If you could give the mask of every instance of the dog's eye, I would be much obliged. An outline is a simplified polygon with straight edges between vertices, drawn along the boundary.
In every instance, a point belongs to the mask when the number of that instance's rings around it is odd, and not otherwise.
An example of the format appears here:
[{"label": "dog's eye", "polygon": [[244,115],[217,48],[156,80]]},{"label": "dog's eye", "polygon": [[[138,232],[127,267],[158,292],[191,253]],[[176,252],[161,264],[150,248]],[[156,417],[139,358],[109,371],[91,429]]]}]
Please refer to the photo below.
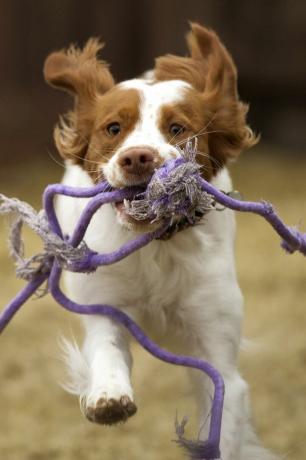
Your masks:
[{"label": "dog's eye", "polygon": [[119,123],[117,122],[113,122],[113,123],[108,124],[106,128],[109,135],[110,134],[111,136],[115,136],[117,135],[121,132],[121,128]]},{"label": "dog's eye", "polygon": [[176,123],[174,123],[170,125],[169,132],[172,136],[176,136],[184,132],[185,130],[184,126],[181,125]]}]

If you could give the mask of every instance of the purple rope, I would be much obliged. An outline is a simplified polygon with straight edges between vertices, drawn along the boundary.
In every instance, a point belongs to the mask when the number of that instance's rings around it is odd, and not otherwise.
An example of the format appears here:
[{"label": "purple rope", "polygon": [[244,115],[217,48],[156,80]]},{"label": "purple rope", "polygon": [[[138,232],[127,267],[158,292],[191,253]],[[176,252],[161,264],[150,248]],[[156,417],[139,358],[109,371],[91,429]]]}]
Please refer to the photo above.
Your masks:
[{"label": "purple rope", "polygon": [[45,273],[39,274],[22,289],[9,304],[5,307],[0,316],[0,334],[4,330],[13,317],[19,310],[22,305],[31,297],[44,282],[49,277],[49,272]]},{"label": "purple rope", "polygon": [[212,379],[215,389],[212,405],[209,436],[206,442],[199,443],[200,453],[199,459],[212,460],[220,457],[219,445],[223,405],[224,387],[224,383],[222,377],[216,369],[208,363],[196,358],[189,356],[176,355],[166,350],[161,348],[151,341],[137,324],[126,314],[120,310],[112,306],[103,304],[98,304],[84,305],[76,303],[66,297],[59,287],[61,269],[54,263],[49,280],[49,285],[50,291],[55,300],[66,309],[73,313],[85,315],[100,315],[107,316],[124,326],[138,342],[145,349],[152,355],[165,362],[176,365],[188,367],[200,370],[206,374]]},{"label": "purple rope", "polygon": [[[108,254],[100,254],[89,250],[86,258],[80,263],[75,263],[71,265],[70,270],[75,271],[95,271],[99,266],[112,264],[126,257],[132,253],[146,245],[163,234],[170,222],[166,220],[160,228],[153,232],[142,234],[137,237],[133,240],[126,243],[116,250]],[[92,199],[83,211],[73,234],[69,240],[70,244],[75,247],[79,245],[83,239],[88,226],[94,214],[102,205],[113,202],[119,202],[132,197],[135,196],[135,191],[140,189],[130,189],[120,190],[99,194]],[[52,216],[53,211],[52,209],[51,214]]]},{"label": "purple rope", "polygon": [[[109,305],[81,305],[73,302],[64,295],[59,287],[59,281],[61,270],[54,259],[51,272],[36,277],[34,281],[31,281],[5,309],[0,317],[0,331],[6,326],[15,313],[37,288],[47,277],[50,292],[57,302],[71,312],[82,314],[100,314],[108,316],[126,327],[135,338],[146,350],[159,359],[172,364],[195,368],[201,370],[211,378],[215,388],[212,407],[209,436],[206,442],[195,441],[197,442],[188,441],[181,437],[177,442],[190,452],[192,458],[207,460],[212,460],[220,457],[220,436],[224,395],[224,383],[220,374],[210,364],[193,357],[175,355],[159,347],[149,339],[134,321],[121,311]],[[71,245],[75,247],[81,242],[92,217],[101,205],[133,197],[139,189],[127,189],[110,192],[102,192],[109,187],[105,182],[96,187],[84,189],[77,189],[57,184],[47,187],[43,200],[50,227],[59,236],[63,238],[62,232],[54,208],[54,196],[59,193],[67,196],[92,197],[83,211],[73,234],[68,240]],[[108,254],[98,254],[89,249],[85,259],[79,264],[74,263],[68,269],[82,271],[89,271],[94,270],[99,266],[113,263],[123,258],[161,235],[169,225],[169,220],[163,226],[154,232],[143,234],[114,251]]]},{"label": "purple rope", "polygon": [[[47,215],[51,229],[60,236],[61,234],[61,229],[54,208],[54,197],[58,194],[70,197],[87,198],[95,197],[103,192],[104,195],[112,193],[108,190],[112,189],[109,184],[105,181],[91,187],[76,187],[59,184],[53,184],[46,187],[43,196],[43,205]],[[113,194],[113,200],[108,201],[121,201],[125,198],[132,197],[144,190],[137,186],[114,191]]]},{"label": "purple rope", "polygon": [[[105,315],[125,326],[140,344],[150,353],[159,359],[172,364],[195,368],[204,372],[212,379],[215,388],[211,414],[209,436],[206,442],[197,442],[187,441],[180,435],[178,441],[190,454],[194,459],[211,460],[219,458],[220,435],[224,392],[224,385],[221,375],[210,364],[190,356],[177,356],[159,347],[151,341],[133,320],[123,312],[109,305],[96,304],[92,305],[83,305],[75,303],[66,297],[59,287],[59,281],[62,270],[55,260],[52,256],[45,273],[37,273],[34,278],[7,306],[0,315],[0,333],[4,329],[23,304],[39,287],[47,278],[51,294],[63,307],[72,312],[80,314],[98,314]],[[91,198],[85,207],[74,231],[68,242],[71,246],[76,247],[82,243],[87,228],[94,214],[103,204],[121,201],[126,198],[131,198],[144,190],[138,187],[113,191],[109,191],[110,185],[104,182],[92,187],[78,188],[57,184],[48,186],[45,191],[43,199],[45,212],[48,219],[51,230],[63,239],[63,235],[54,208],[54,195],[59,194],[81,198]],[[290,253],[298,250],[306,256],[306,235],[293,228],[287,227],[280,219],[270,203],[263,202],[259,203],[236,200],[218,190],[209,183],[197,175],[198,181],[202,189],[214,197],[217,202],[231,209],[246,212],[251,212],[263,216],[283,239],[282,247]],[[153,232],[141,235],[112,252],[107,254],[100,254],[88,248],[84,259],[79,262],[71,262],[68,269],[72,271],[94,271],[99,266],[115,263],[162,235],[170,224],[168,219],[159,229]],[[161,173],[167,172],[186,161],[182,158],[174,162],[170,160]]]},{"label": "purple rope", "polygon": [[267,202],[257,202],[243,201],[231,198],[231,197],[217,189],[204,179],[200,177],[198,178],[202,189],[213,196],[217,202],[233,210],[243,212],[251,212],[260,215],[265,218],[282,238],[281,246],[289,253],[292,253],[298,251],[305,255],[306,255],[306,233],[300,233],[297,229],[286,226],[282,221],[274,210],[272,204]]},{"label": "purple rope", "polygon": [[88,187],[78,188],[64,185],[60,184],[54,184],[47,186],[44,192],[43,197],[43,203],[45,211],[48,217],[49,223],[52,230],[57,234],[62,237],[62,232],[55,212],[54,205],[54,198],[56,194],[60,194],[65,196],[83,198],[89,198],[94,196],[99,193],[106,192],[109,187],[109,185],[103,182],[93,187]]},{"label": "purple rope", "polygon": [[[212,460],[220,457],[220,438],[224,393],[224,382],[219,372],[208,363],[196,358],[175,355],[159,347],[149,339],[137,324],[126,314],[114,307],[107,305],[83,305],[73,302],[64,295],[59,286],[61,271],[55,261],[49,279],[49,286],[50,292],[56,301],[69,311],[80,314],[97,314],[107,316],[125,326],[142,347],[155,357],[165,362],[201,370],[211,378],[215,388],[212,406],[209,437],[207,441],[196,443],[198,454],[196,458],[206,460]],[[163,234],[169,224],[168,220],[157,231],[141,235],[109,254],[103,254],[91,253],[82,267],[86,270],[117,262],[136,250]],[[73,234],[69,239],[69,243],[75,247],[81,242],[93,215],[103,204],[118,201],[135,196],[135,189],[119,190],[97,195],[91,200],[83,211]],[[54,211],[54,203],[51,203],[51,216]]]}]

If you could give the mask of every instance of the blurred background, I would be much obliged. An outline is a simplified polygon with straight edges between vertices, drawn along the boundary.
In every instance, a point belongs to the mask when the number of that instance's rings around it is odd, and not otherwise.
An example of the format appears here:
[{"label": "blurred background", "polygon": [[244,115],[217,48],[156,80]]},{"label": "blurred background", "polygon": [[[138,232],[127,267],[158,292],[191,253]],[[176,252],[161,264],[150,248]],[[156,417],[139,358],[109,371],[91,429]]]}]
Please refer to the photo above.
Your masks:
[{"label": "blurred background", "polygon": [[[197,21],[216,30],[233,56],[239,71],[239,91],[242,99],[250,104],[249,123],[261,137],[260,145],[245,154],[231,169],[236,187],[249,199],[264,199],[272,201],[286,222],[305,229],[306,199],[306,2],[302,0],[99,0],[0,0],[0,191],[24,199],[39,208],[42,190],[48,183],[60,180],[63,169],[52,143],[52,129],[59,115],[72,105],[69,96],[45,86],[42,75],[43,62],[47,54],[72,42],[82,45],[90,36],[99,36],[107,43],[102,57],[109,62],[116,81],[131,78],[154,66],[154,58],[165,53],[186,54],[184,35],[188,30],[188,20]],[[78,324],[47,297],[27,304],[1,338],[0,355],[0,392],[2,415],[0,422],[0,458],[15,460],[82,460],[183,459],[172,441],[175,412],[193,414],[188,385],[183,372],[157,363],[135,348],[135,384],[139,413],[124,426],[109,429],[91,425],[81,417],[76,399],[64,393],[57,383],[63,380],[63,373],[58,359],[57,342],[59,331],[78,335]],[[255,424],[265,444],[294,460],[306,459],[306,349],[305,260],[299,255],[287,256],[279,250],[278,239],[267,225],[256,216],[238,216],[237,262],[238,273],[246,301],[245,334],[254,344],[241,354],[241,370],[250,385]],[[5,242],[8,227],[1,218],[0,225],[0,301],[3,306],[23,284],[15,280]],[[38,242],[29,234],[29,246],[35,252]]]}]

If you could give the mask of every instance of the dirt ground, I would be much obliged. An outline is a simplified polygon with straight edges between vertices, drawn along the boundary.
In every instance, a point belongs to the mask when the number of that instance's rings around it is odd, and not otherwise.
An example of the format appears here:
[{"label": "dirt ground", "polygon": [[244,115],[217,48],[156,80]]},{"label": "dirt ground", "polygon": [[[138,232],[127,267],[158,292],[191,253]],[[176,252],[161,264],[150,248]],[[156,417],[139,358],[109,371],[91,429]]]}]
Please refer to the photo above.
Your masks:
[{"label": "dirt ground", "polygon": [[[134,382],[139,412],[127,424],[113,428],[100,427],[89,423],[81,415],[76,398],[65,393],[57,383],[65,379],[58,351],[58,339],[61,333],[69,335],[78,331],[76,318],[63,311],[48,296],[40,300],[29,301],[0,338],[0,458],[7,460],[168,460],[179,460],[184,457],[173,442],[175,413],[180,417],[188,413],[192,416],[188,382],[183,371],[155,361],[137,347],[134,351]],[[241,355],[241,370],[250,386],[254,420],[260,436],[266,445],[287,456],[288,460],[304,460],[306,456],[306,340],[305,332],[306,318],[306,263],[301,255],[287,255],[279,249],[279,240],[266,223],[257,216],[238,215],[237,261],[238,272],[246,304],[244,331],[246,337],[253,341]],[[266,149],[247,154],[232,168],[236,188],[248,199],[264,199],[272,201],[287,223],[298,224],[305,230],[306,222],[306,188],[305,183],[306,163],[291,155],[279,155]],[[0,172],[0,191],[29,201],[38,208],[42,189],[49,182],[58,181],[61,173],[60,168],[47,158],[39,164],[23,164],[2,168]],[[15,280],[5,243],[8,226],[0,219],[0,276],[1,282],[0,307],[4,306],[24,283]],[[37,249],[37,241],[29,234],[29,246]]]}]

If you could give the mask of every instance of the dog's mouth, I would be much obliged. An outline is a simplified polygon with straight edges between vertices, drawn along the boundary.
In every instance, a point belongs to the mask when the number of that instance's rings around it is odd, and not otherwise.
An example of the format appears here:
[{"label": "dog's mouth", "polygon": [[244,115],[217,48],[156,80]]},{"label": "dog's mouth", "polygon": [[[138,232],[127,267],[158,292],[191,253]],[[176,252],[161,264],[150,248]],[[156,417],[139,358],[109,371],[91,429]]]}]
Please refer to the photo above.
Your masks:
[{"label": "dog's mouth", "polygon": [[[117,202],[113,204],[115,209],[117,218],[120,224],[125,227],[131,230],[139,232],[147,232],[156,230],[160,226],[160,222],[156,221],[153,222],[153,219],[148,218],[139,220],[129,215],[128,211],[130,200],[125,200],[123,201]],[[137,200],[138,196],[134,196],[133,200]]]},{"label": "dog's mouth", "polygon": [[[118,217],[123,221],[131,222],[140,224],[144,222],[145,221],[140,221],[131,216],[127,213],[127,200],[122,201],[118,202],[117,202],[114,204],[117,214]],[[149,219],[146,219],[147,222],[145,223],[149,223]]]}]

